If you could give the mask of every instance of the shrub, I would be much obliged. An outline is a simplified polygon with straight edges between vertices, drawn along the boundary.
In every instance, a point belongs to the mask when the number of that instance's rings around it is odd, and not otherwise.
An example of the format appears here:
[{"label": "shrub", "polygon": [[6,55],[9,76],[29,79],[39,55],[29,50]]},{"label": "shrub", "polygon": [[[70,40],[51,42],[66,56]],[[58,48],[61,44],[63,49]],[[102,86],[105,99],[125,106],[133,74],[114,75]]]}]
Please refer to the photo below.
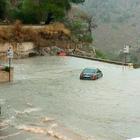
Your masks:
[{"label": "shrub", "polygon": [[2,70],[8,72],[10,71],[10,67],[9,66],[5,66]]},{"label": "shrub", "polygon": [[89,43],[92,43],[93,40],[92,35],[88,34],[86,34],[79,38],[80,42],[81,41]]},{"label": "shrub", "polygon": [[106,59],[107,58],[105,54],[99,50],[96,50],[96,58]]}]

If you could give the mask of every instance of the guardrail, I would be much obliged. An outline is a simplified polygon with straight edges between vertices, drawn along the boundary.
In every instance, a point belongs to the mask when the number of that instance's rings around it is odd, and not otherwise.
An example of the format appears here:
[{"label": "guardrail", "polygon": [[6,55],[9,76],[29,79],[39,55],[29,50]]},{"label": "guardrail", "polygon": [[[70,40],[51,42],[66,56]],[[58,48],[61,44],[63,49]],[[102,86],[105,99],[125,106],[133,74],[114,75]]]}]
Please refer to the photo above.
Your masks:
[{"label": "guardrail", "polygon": [[80,58],[88,59],[91,60],[103,62],[113,64],[120,65],[129,66],[135,68],[136,68],[140,67],[140,65],[137,65],[139,67],[135,67],[136,65],[136,64],[130,63],[125,63],[117,61],[107,60],[109,59],[104,59],[89,57],[83,56],[71,54],[68,55],[70,56]]}]

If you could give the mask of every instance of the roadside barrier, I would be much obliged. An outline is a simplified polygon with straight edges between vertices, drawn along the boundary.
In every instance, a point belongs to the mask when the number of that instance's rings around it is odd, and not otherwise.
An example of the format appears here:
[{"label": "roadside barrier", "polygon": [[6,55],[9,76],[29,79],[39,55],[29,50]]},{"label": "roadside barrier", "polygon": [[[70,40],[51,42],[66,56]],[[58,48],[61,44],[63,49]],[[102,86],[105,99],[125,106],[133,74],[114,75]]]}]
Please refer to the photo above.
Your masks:
[{"label": "roadside barrier", "polygon": [[106,59],[102,59],[98,58],[88,57],[77,55],[76,55],[71,54],[67,56],[70,56],[80,58],[92,60],[97,61],[108,63],[112,64],[121,65],[127,66],[131,68],[136,68],[134,64],[132,63],[125,63],[117,61],[114,61]]}]

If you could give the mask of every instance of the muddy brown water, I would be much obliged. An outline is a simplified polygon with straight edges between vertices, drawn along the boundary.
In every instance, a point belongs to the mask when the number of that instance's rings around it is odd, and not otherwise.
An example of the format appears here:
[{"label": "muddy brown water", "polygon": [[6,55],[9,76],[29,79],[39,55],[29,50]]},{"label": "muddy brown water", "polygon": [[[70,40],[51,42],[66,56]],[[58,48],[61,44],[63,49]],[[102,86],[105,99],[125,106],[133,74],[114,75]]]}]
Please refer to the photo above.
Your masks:
[{"label": "muddy brown water", "polygon": [[[0,140],[6,139],[7,140],[30,140],[41,140],[45,139],[52,140],[58,139],[63,140],[80,140],[84,139],[107,140],[126,140],[126,139],[140,136],[140,84],[140,69],[129,69],[127,66],[125,69],[121,66],[77,58],[69,57],[54,57],[40,57],[18,60],[14,60],[14,67],[15,71],[14,82],[0,85],[0,101],[2,109],[2,114],[0,118]],[[94,81],[87,81],[79,80],[79,75],[84,67],[97,67],[101,69],[104,75],[101,79]]]}]

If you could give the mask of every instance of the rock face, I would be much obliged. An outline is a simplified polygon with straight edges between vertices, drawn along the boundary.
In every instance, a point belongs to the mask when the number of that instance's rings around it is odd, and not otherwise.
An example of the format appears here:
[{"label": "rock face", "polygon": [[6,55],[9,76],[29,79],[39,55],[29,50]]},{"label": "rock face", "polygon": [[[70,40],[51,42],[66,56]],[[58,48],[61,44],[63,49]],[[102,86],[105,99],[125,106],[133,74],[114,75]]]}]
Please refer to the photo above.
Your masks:
[{"label": "rock face", "polygon": [[26,42],[22,43],[0,43],[0,55],[1,59],[5,59],[6,61],[7,57],[6,54],[8,49],[11,48],[13,49],[14,53],[14,58],[21,58],[28,57],[30,53],[35,53],[35,47],[34,43],[30,42]]},{"label": "rock face", "polygon": [[33,56],[33,53],[35,57],[35,53],[37,56],[37,52],[35,51],[35,47],[34,43],[30,42],[26,42],[19,44],[18,42],[17,46],[15,50],[15,54],[14,57],[17,58],[22,58],[30,56],[32,54]]},{"label": "rock face", "polygon": [[[80,52],[84,51],[89,53],[88,44],[86,49],[82,49],[85,48],[79,44],[83,43],[82,44],[84,43],[83,39],[81,42],[80,39],[77,43],[77,41],[74,37],[73,39],[72,31],[62,23],[53,23],[48,25],[38,26],[26,26],[21,24],[21,22],[17,22],[13,25],[9,26],[4,26],[0,27],[0,57],[6,59],[6,53],[9,47],[13,49],[14,51],[14,58],[20,58],[31,57],[39,55],[56,55],[57,53],[60,49],[65,51],[68,55],[70,53],[73,48],[74,51],[76,47],[77,51],[79,49],[82,51]],[[7,43],[7,42],[11,41],[11,43]],[[6,43],[1,43],[1,42],[5,42]],[[77,31],[76,34],[77,36]],[[75,53],[77,52],[76,50]]]},{"label": "rock face", "polygon": [[64,49],[62,45],[61,48],[57,46],[48,46],[46,43],[46,46],[41,47],[37,47],[34,43],[30,42],[24,42],[22,43],[18,43],[14,44],[6,43],[2,44],[1,42],[0,47],[0,54],[1,60],[3,60],[7,61],[8,59],[6,55],[7,51],[9,48],[9,47],[13,49],[14,53],[14,58],[19,58],[32,57],[36,56],[40,55],[38,56],[51,55],[56,55],[58,51],[62,49],[62,50]]},{"label": "rock face", "polygon": [[37,45],[32,42],[27,42],[11,44],[9,43],[0,44],[0,55],[1,61],[6,62],[8,61],[8,59],[6,55],[6,53],[9,47],[11,47],[13,49],[14,53],[14,58],[19,59],[17,58],[22,58],[38,56],[53,55],[57,55],[60,50],[63,50],[67,55],[72,54],[83,56],[94,57],[95,55],[94,49],[91,47],[86,47],[78,45],[77,46],[67,41],[60,41],[58,40],[54,42],[50,41],[49,41],[42,46],[38,47]]}]

